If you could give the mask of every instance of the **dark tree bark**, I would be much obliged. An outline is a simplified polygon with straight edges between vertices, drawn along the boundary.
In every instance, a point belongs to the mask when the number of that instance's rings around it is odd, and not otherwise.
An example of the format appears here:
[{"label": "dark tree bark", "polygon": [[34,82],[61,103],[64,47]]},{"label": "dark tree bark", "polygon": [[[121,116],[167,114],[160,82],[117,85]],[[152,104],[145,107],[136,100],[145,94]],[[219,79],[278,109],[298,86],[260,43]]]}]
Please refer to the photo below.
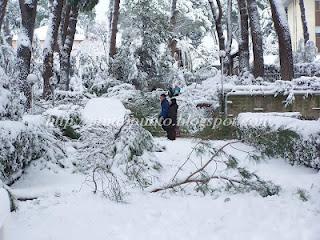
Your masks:
[{"label": "dark tree bark", "polygon": [[6,14],[6,9],[8,1],[9,0],[0,0],[0,33],[1,31],[1,30],[5,14]]},{"label": "dark tree bark", "polygon": [[67,4],[66,0],[64,0],[63,7],[62,11],[60,24],[59,28],[58,41],[59,51],[61,54],[64,45],[67,33],[67,29],[69,25],[70,15],[71,5],[69,4]]},{"label": "dark tree bark", "polygon": [[[170,24],[171,32],[174,33],[174,30],[176,26],[177,17],[178,13],[177,8],[177,0],[172,0],[171,13]],[[177,50],[177,42],[174,37],[173,35],[172,37],[169,41],[169,49],[170,47],[172,57],[175,57],[175,54]]]},{"label": "dark tree bark", "polygon": [[238,0],[238,4],[240,15],[240,23],[241,37],[239,45],[240,71],[242,73],[249,71],[249,29],[248,14],[247,5],[245,0]]},{"label": "dark tree bark", "polygon": [[306,16],[306,12],[304,2],[304,0],[299,0],[299,2],[301,13],[301,19],[303,28],[304,36],[304,42],[307,43],[309,41],[310,37],[308,29],[307,21]]},{"label": "dark tree bark", "polygon": [[233,59],[231,55],[232,45],[233,41],[233,37],[232,30],[233,32],[232,25],[232,12],[233,0],[228,0],[227,20],[227,35],[226,52],[226,60],[225,60],[227,64],[226,65],[228,75],[232,75],[233,73]]},{"label": "dark tree bark", "polygon": [[57,40],[61,18],[62,11],[63,5],[63,0],[56,0],[56,4],[53,4],[53,0],[49,0],[50,2],[50,16],[47,36],[46,39],[44,51],[43,74],[44,87],[43,88],[43,96],[44,98],[48,98],[51,93],[50,80],[53,75],[53,58],[55,49],[57,44]]},{"label": "dark tree bark", "polygon": [[37,5],[37,0],[19,0],[20,9],[21,13],[21,32],[19,36],[19,44],[17,47],[17,62],[19,70],[19,74],[18,74],[20,90],[23,92],[27,99],[26,106],[27,110],[31,107],[32,99],[31,85],[26,80],[30,72],[30,66],[32,50],[33,35],[36,15]]},{"label": "dark tree bark", "polygon": [[113,58],[117,51],[116,47],[118,28],[118,24],[120,12],[120,0],[114,0],[114,4],[112,18],[111,30],[110,43],[110,50],[109,55],[112,59]]},{"label": "dark tree bark", "polygon": [[10,31],[9,20],[7,16],[6,16],[3,23],[3,28],[4,36],[6,43],[10,46],[12,46],[13,35],[12,34],[11,29]]},{"label": "dark tree bark", "polygon": [[[218,9],[218,15],[217,13],[214,5],[213,0],[208,0],[210,8],[211,11],[215,22],[215,25],[218,38],[220,52],[225,51],[226,49],[225,42],[225,38],[223,33],[222,22],[222,11],[223,13],[222,6],[220,0],[216,0],[217,5]],[[224,58],[222,57],[220,57],[220,63],[221,65],[224,64]],[[226,65],[226,69],[228,68]]]},{"label": "dark tree bark", "polygon": [[285,12],[283,6],[278,4],[275,0],[269,0],[271,8],[273,21],[274,22],[274,26],[278,36],[279,48],[279,52],[281,72],[281,76],[283,80],[292,80],[294,77],[293,59],[292,46],[291,37],[287,20]]},{"label": "dark tree bark", "polygon": [[[78,19],[79,11],[79,6],[77,5],[71,5],[70,8],[69,14],[65,17],[65,21],[62,32],[65,28],[67,33],[63,33],[62,40],[64,39],[65,40],[61,43],[63,44],[60,54],[60,63],[61,81],[64,86],[66,91],[70,90],[69,89],[70,79],[70,59],[74,41],[74,37],[76,32],[76,28]],[[68,25],[66,27],[66,23],[67,21]],[[68,12],[68,7],[66,9]]]},{"label": "dark tree bark", "polygon": [[250,22],[251,35],[252,39],[253,46],[254,62],[254,75],[256,78],[259,77],[264,77],[264,71],[263,42],[263,36],[260,25],[260,19],[256,0],[247,0],[248,10]]}]

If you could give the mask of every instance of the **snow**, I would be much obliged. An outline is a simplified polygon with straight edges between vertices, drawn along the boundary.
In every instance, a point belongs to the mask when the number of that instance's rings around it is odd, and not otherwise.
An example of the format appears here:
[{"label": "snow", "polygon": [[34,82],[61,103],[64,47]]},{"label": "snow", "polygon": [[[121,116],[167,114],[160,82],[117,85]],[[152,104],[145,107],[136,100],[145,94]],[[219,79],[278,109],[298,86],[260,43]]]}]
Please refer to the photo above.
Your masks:
[{"label": "snow", "polygon": [[95,8],[96,14],[96,21],[99,23],[105,23],[107,18],[107,12],[106,8],[107,10],[109,6],[109,0],[100,0],[98,4],[97,4]]},{"label": "snow", "polygon": [[10,204],[9,197],[7,191],[3,188],[1,186],[1,179],[0,181],[0,239],[2,239],[2,228],[5,222],[5,221],[8,217],[10,213]]},{"label": "snow", "polygon": [[277,62],[279,58],[277,55],[273,55],[269,54],[270,55],[265,55],[264,58],[264,63],[267,65],[275,65]]},{"label": "snow", "polygon": [[18,36],[16,36],[14,40],[18,41],[17,42],[18,49],[21,46],[29,48],[31,48],[31,42],[27,34],[27,30],[23,28],[21,28],[21,30]]},{"label": "snow", "polygon": [[5,115],[6,113],[6,107],[7,107],[9,103],[9,99],[10,93],[9,91],[5,89],[0,86],[0,116]]},{"label": "snow", "polygon": [[96,98],[89,100],[85,107],[81,113],[83,121],[88,124],[98,124],[105,125],[120,124],[124,121],[126,116],[129,112],[125,108],[121,101],[117,99],[113,98]]},{"label": "snow", "polygon": [[312,136],[320,136],[320,126],[319,121],[309,121],[301,120],[291,116],[292,113],[283,113],[285,114],[277,113],[240,113],[237,119],[237,123],[242,127],[247,127],[249,126],[254,128],[265,127],[270,127],[275,130],[282,129],[286,129],[291,130],[297,133],[306,139],[308,139]]},{"label": "snow", "polygon": [[[259,163],[254,163],[247,158],[245,151],[255,151],[250,147],[239,143],[233,148],[227,148],[228,152],[242,159],[243,163],[280,185],[283,189],[279,196],[263,198],[254,193],[238,194],[221,193],[211,196],[175,194],[152,194],[132,189],[127,203],[117,204],[103,198],[99,195],[93,195],[84,175],[74,172],[70,169],[60,169],[56,166],[52,166],[51,170],[43,169],[39,165],[35,164],[28,168],[25,175],[12,187],[19,193],[28,192],[38,193],[41,197],[37,200],[20,203],[18,212],[11,215],[4,227],[4,240],[11,240],[22,239],[26,240],[73,239],[102,239],[142,239],[173,240],[185,239],[194,240],[208,239],[219,240],[223,239],[238,240],[267,240],[271,239],[292,240],[318,240],[320,232],[318,224],[320,219],[319,194],[319,187],[316,183],[320,181],[320,174],[315,171],[302,167],[292,167],[280,159],[272,159]],[[187,139],[180,139],[171,143],[161,138],[156,141],[166,146],[166,151],[156,155],[164,166],[160,181],[166,182],[186,158],[188,154],[197,142]],[[295,193],[298,187],[308,190],[311,195],[310,201],[305,202],[299,200]],[[214,144],[220,145],[224,143],[219,141]],[[200,159],[195,159],[195,164],[199,163]]]}]

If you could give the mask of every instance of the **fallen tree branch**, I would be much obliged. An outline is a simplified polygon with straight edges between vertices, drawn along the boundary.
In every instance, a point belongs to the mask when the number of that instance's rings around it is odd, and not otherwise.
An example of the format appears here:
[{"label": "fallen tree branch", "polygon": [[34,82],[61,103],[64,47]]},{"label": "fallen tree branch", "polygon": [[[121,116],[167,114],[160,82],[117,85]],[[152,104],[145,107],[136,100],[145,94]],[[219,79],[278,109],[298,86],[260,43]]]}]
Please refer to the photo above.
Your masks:
[{"label": "fallen tree branch", "polygon": [[[215,160],[215,157],[228,146],[236,143],[243,142],[242,140],[238,140],[236,141],[228,142],[218,149],[212,156],[203,166],[192,173],[187,177],[183,180],[179,181],[178,182],[169,184],[166,186],[152,190],[151,193],[153,193],[165,190],[170,189],[190,183],[200,183],[204,184],[209,182],[210,180],[215,179],[222,179],[231,182],[242,183],[238,180],[233,179],[223,176],[210,176],[212,177],[197,179],[199,178],[192,178],[196,175],[205,170],[206,167]],[[176,176],[190,159],[192,154],[195,149],[195,147],[189,155],[187,159],[178,169],[178,170],[171,181],[174,181]],[[200,142],[196,145],[196,146],[200,144]]]},{"label": "fallen tree branch", "polygon": [[237,140],[239,141],[235,141],[227,143],[218,149],[216,153],[211,157],[209,161],[208,161],[200,168],[187,177],[187,180],[190,179],[197,174],[204,170],[210,163],[214,161],[215,157],[217,157],[220,152],[224,150],[223,149],[232,144],[238,143],[243,141],[241,140]]},{"label": "fallen tree branch", "polygon": [[231,184],[236,183],[245,185],[246,184],[240,181],[240,180],[229,178],[225,176],[211,176],[211,177],[200,179],[188,179],[188,178],[182,181],[175,183],[173,183],[163,187],[157,188],[151,191],[151,193],[154,193],[162,191],[176,188],[176,187],[191,183],[197,183],[206,184],[212,180],[213,179],[219,179],[227,181],[231,183]]}]

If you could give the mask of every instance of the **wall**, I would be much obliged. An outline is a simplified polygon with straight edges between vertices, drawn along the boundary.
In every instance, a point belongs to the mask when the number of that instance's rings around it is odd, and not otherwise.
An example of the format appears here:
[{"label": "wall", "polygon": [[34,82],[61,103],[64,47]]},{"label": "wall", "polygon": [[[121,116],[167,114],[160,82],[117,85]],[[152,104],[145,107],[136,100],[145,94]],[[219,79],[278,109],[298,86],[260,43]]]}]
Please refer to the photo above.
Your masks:
[{"label": "wall", "polygon": [[233,93],[227,95],[227,114],[235,117],[242,112],[300,112],[302,116],[306,119],[320,119],[320,92],[315,94],[306,96],[306,94],[296,94],[294,102],[286,107],[285,103],[287,96],[283,95],[279,95],[275,97],[274,94],[265,95],[263,94],[249,95]]},{"label": "wall", "polygon": [[[301,13],[299,4],[299,0],[292,0],[292,2],[288,7],[288,18],[289,26],[292,38],[293,50],[296,51],[298,47],[300,39],[304,39],[302,22],[301,19]],[[305,3],[307,22],[308,24],[308,28],[310,36],[310,40],[314,41],[316,44],[316,33],[315,28],[316,24],[315,19],[315,0],[305,0],[304,3]]]}]

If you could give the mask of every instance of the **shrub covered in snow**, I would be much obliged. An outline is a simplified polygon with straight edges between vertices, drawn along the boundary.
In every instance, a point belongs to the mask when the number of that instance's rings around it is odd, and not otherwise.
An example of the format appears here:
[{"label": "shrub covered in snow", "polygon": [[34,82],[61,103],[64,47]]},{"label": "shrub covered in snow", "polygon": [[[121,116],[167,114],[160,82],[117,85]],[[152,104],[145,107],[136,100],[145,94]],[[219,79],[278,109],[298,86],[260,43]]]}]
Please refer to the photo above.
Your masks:
[{"label": "shrub covered in snow", "polygon": [[294,59],[296,63],[311,63],[315,60],[318,50],[314,42],[310,40],[305,44],[303,39],[302,38],[299,44],[298,50],[295,52]]},{"label": "shrub covered in snow", "polygon": [[5,71],[1,68],[0,69],[0,120],[2,120],[6,119],[15,120],[19,119],[22,115],[23,111],[23,107],[21,103],[23,102],[23,99],[17,91],[13,91],[13,79],[6,75]]},{"label": "shrub covered in snow", "polygon": [[[96,180],[96,191],[111,192],[107,197],[118,201],[123,197],[122,192],[123,182],[136,184],[142,187],[148,186],[151,182],[153,174],[161,167],[159,163],[155,161],[152,152],[162,150],[154,142],[151,134],[146,130],[141,127],[135,119],[130,118],[130,111],[126,109],[120,100],[115,98],[107,98],[102,97],[89,100],[84,107],[73,105],[61,105],[53,109],[47,111],[43,114],[54,123],[61,125],[63,128],[70,127],[76,128],[76,131],[79,137],[75,143],[78,150],[75,156],[74,164],[78,166],[80,170],[85,171],[90,174],[107,174],[105,181],[112,181],[107,183],[99,182],[102,178]],[[101,188],[106,187],[106,189]]]},{"label": "shrub covered in snow", "polygon": [[159,150],[153,141],[151,134],[135,123],[129,121],[120,127],[95,125],[91,125],[81,128],[81,134],[79,152],[79,158],[82,159],[82,166],[88,169],[98,166],[102,166],[110,170],[116,174],[123,180],[131,180],[143,187],[150,185],[152,170],[159,169],[159,164],[149,156],[144,154],[151,151]]},{"label": "shrub covered in snow", "polygon": [[320,125],[319,121],[306,121],[291,117],[285,114],[277,114],[279,115],[263,113],[243,113],[238,116],[237,122],[238,132],[241,139],[257,147],[264,155],[272,157],[281,157],[286,159],[293,165],[300,164],[320,170]]},{"label": "shrub covered in snow", "polygon": [[11,183],[20,176],[24,168],[33,160],[42,158],[56,162],[64,157],[64,150],[59,147],[59,143],[57,139],[58,132],[52,129],[46,127],[44,119],[36,117],[27,117],[22,121],[0,121],[0,175],[0,179],[7,183]]}]

